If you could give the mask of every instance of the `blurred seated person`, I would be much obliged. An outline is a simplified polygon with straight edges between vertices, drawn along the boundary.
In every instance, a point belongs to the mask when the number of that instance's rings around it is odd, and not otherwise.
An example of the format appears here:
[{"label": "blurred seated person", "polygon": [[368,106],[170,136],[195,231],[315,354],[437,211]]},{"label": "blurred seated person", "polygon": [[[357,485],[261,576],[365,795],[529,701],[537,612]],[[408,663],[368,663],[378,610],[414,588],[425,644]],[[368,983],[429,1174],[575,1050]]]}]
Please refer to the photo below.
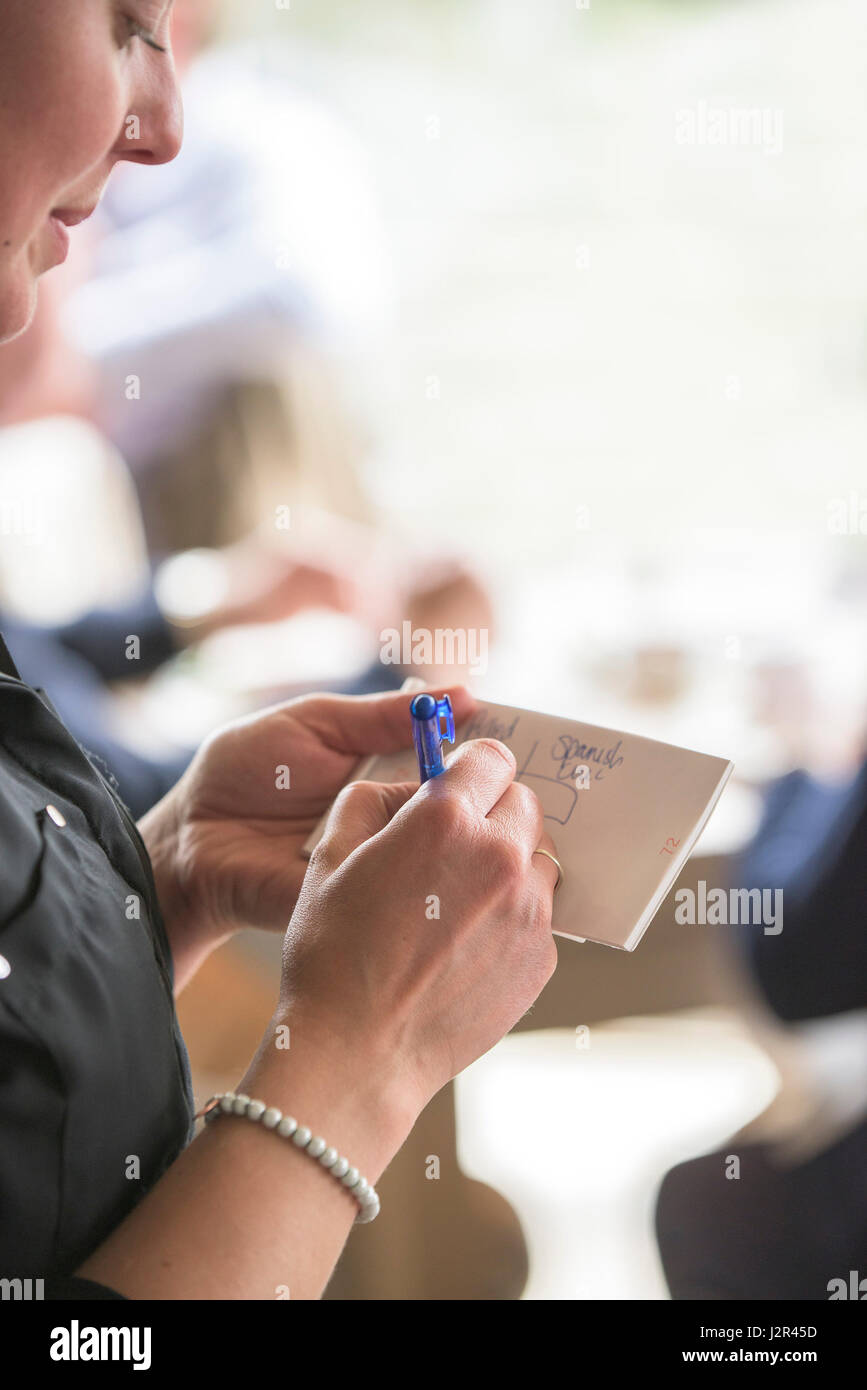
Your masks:
[{"label": "blurred seated person", "polygon": [[[173,20],[176,64],[186,76],[184,149],[173,164],[152,169],[148,188],[122,165],[68,264],[46,283],[29,331],[0,350],[0,427],[55,414],[78,414],[106,432],[132,470],[156,581],[175,550],[208,547],[210,568],[222,570],[219,599],[205,615],[190,616],[163,599],[150,578],[137,601],[121,608],[102,604],[73,622],[47,628],[2,614],[13,655],[26,681],[50,689],[59,713],[87,750],[103,762],[134,814],[141,815],[173,785],[190,756],[146,757],[114,734],[109,683],[146,677],[185,647],[227,626],[279,621],[307,609],[324,608],[351,615],[370,633],[372,665],[347,682],[327,682],[345,694],[387,690],[412,671],[429,680],[460,680],[465,670],[384,666],[375,659],[379,631],[405,621],[427,629],[491,627],[490,604],[479,582],[460,562],[400,545],[369,525],[294,505],[290,545],[278,548],[262,517],[287,494],[293,422],[280,418],[284,401],[276,382],[292,344],[355,345],[369,357],[387,297],[374,216],[355,147],[337,123],[244,57],[230,53],[192,62],[210,34],[215,7],[210,0],[177,0]],[[353,470],[344,468],[333,487],[339,502],[360,515],[368,510]],[[286,117],[286,135],[275,154],[272,130]],[[141,638],[137,659],[126,656],[129,635]],[[126,390],[132,368],[141,392]]]},{"label": "blurred seated person", "polygon": [[[368,634],[371,663],[351,678],[326,682],[335,693],[364,694],[397,688],[408,673],[447,683],[463,668],[381,664],[376,651],[380,630],[408,620],[414,628],[490,626],[491,612],[484,590],[462,566],[450,560],[418,560],[410,566],[364,527],[321,516],[317,522],[341,541],[334,561],[326,566],[304,556],[304,543],[293,537],[289,554],[257,532],[231,547],[189,552],[162,563],[148,579],[137,597],[120,605],[95,607],[71,621],[52,625],[30,622],[0,610],[7,642],[24,680],[35,687],[50,689],[53,704],[81,745],[99,762],[136,818],[144,814],[175,784],[191,758],[193,749],[168,756],[141,753],[114,730],[112,683],[144,679],[187,648],[226,628],[278,623],[306,610],[329,610],[351,616]],[[287,693],[303,692],[289,668],[285,673]]]},{"label": "blurred seated person", "polygon": [[278,556],[265,554],[260,543],[248,542],[208,556],[209,572],[219,587],[213,601],[205,602],[194,615],[157,597],[164,585],[148,583],[138,599],[119,606],[94,609],[72,621],[52,626],[23,621],[0,611],[3,629],[23,678],[31,685],[50,689],[57,712],[91,756],[96,756],[137,818],[149,809],[176,783],[195,750],[169,757],[145,756],[113,733],[110,683],[142,679],[190,645],[225,627],[279,620],[308,607],[327,607],[346,612],[354,602],[350,586],[336,574]]},{"label": "blurred seated person", "polygon": [[[0,590],[0,612],[10,647],[26,682],[50,690],[58,712],[81,743],[117,781],[119,792],[136,816],[144,814],[177,781],[192,753],[145,756],[114,731],[110,683],[142,679],[186,648],[227,627],[279,622],[308,609],[326,609],[353,617],[369,635],[371,665],[349,680],[326,682],[336,693],[370,693],[392,689],[410,672],[448,683],[469,673],[461,670],[380,665],[376,655],[381,630],[407,621],[422,628],[491,628],[491,608],[482,585],[460,561],[405,546],[368,526],[305,505],[291,508],[291,530],[282,535],[271,520],[232,544],[160,561],[144,579],[139,597],[120,606],[104,602],[72,621],[49,626],[5,610]],[[85,416],[93,381],[90,367],[62,332],[61,310],[81,263],[46,281],[32,326],[22,336],[0,347],[0,429],[54,414]],[[211,591],[199,613],[195,576],[205,570]],[[301,692],[289,668],[284,681],[294,694]],[[134,660],[129,658],[128,637],[140,639]],[[37,500],[40,485],[35,464],[32,491]],[[198,562],[192,577],[184,558]]]},{"label": "blurred seated person", "polygon": [[[154,672],[178,652],[226,627],[279,622],[308,609],[326,609],[351,616],[367,632],[371,665],[349,681],[325,681],[336,693],[370,693],[394,688],[409,672],[450,683],[470,673],[455,667],[445,670],[383,665],[377,659],[380,632],[406,621],[421,628],[491,628],[491,608],[482,585],[460,561],[403,546],[372,528],[304,505],[291,508],[291,529],[284,535],[277,530],[274,517],[236,542],[192,555],[164,558],[144,580],[139,597],[121,606],[104,603],[70,622],[45,627],[13,612],[0,611],[10,647],[26,682],[50,690],[58,712],[81,743],[117,781],[120,793],[136,816],[144,814],[176,781],[192,755],[144,756],[114,732],[110,683],[139,679]],[[67,414],[85,397],[90,381],[86,365],[63,337],[59,316],[61,276],[47,283],[31,330],[0,348],[0,429],[51,414]],[[199,612],[195,587],[203,568],[212,591]],[[283,679],[293,693],[301,693],[290,668]],[[129,656],[129,636],[140,639],[134,660]],[[33,498],[39,499],[38,463],[32,481]],[[184,558],[198,561],[192,577]],[[167,587],[167,571],[176,577]]]},{"label": "blurred seated person", "polygon": [[[722,1150],[676,1166],[664,1179],[657,1202],[657,1234],[666,1278],[673,1297],[688,1299],[824,1299],[865,1295],[839,1291],[853,1269],[867,1274],[867,1121],[862,1104],[841,1134],[805,1160],[791,1162],[775,1145],[731,1142]],[[731,928],[736,945],[771,1010],[786,1023],[801,1023],[867,1010],[867,759],[846,786],[828,786],[799,769],[771,785],[757,835],[734,868],[734,887],[783,889],[783,932],[768,935],[754,924]],[[727,1158],[735,1153],[741,1162],[738,1178],[727,1177]]]}]

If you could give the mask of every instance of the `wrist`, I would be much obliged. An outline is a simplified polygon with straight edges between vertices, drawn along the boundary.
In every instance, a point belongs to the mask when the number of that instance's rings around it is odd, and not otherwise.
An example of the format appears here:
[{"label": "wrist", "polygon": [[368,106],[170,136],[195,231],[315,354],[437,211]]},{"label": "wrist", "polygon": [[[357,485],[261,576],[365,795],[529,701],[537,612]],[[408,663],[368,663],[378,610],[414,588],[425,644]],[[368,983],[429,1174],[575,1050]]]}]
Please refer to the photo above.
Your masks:
[{"label": "wrist", "polygon": [[237,1090],[289,1114],[340,1151],[374,1184],[408,1136],[422,1107],[417,1094],[393,1056],[360,1044],[354,1047],[331,1035],[320,1033],[294,1013],[279,1011],[273,1017],[258,1052]]}]

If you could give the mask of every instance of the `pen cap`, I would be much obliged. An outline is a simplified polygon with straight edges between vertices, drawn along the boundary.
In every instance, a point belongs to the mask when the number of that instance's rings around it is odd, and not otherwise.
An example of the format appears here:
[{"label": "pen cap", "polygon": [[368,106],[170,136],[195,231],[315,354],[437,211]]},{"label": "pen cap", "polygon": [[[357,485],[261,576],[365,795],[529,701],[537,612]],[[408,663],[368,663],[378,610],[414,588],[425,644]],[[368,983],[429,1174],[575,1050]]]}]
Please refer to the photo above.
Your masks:
[{"label": "pen cap", "polygon": [[444,738],[453,743],[455,738],[453,711],[447,695],[438,700],[428,693],[422,693],[414,698],[410,706],[412,721],[413,738],[418,758],[420,778],[422,782],[438,775],[444,771],[441,747]]},{"label": "pen cap", "polygon": [[436,720],[436,730],[441,740],[445,739],[453,744],[455,740],[455,731],[453,711],[450,700],[447,695],[438,700],[428,693],[423,693],[416,696],[411,703],[410,708],[411,715],[415,720],[427,722]]}]

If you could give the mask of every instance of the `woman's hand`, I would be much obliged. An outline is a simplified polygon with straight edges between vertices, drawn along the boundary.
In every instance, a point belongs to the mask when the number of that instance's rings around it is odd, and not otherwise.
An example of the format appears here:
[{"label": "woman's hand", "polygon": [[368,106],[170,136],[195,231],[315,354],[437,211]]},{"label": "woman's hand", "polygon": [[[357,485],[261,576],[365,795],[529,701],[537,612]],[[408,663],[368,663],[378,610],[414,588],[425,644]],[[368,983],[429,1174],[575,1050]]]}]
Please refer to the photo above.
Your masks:
[{"label": "woman's hand", "polygon": [[[443,774],[419,788],[361,783],[342,792],[310,864],[286,937],[281,998],[256,1056],[236,1089],[296,1117],[340,1151],[374,1184],[403,1142],[423,1106],[448,1079],[493,1045],[531,1005],[555,968],[551,913],[556,867],[533,849],[550,846],[535,793],[514,781],[515,763],[509,749],[488,739],[462,745]],[[129,1299],[273,1299],[276,1289],[290,1287],[292,1299],[320,1298],[357,1212],[353,1199],[317,1164],[260,1126],[227,1115],[203,1130],[76,1274],[114,1287]],[[384,740],[388,717],[378,724]]]},{"label": "woman's hand", "polygon": [[506,745],[484,738],[459,747],[444,773],[421,787],[358,782],[341,791],[322,840],[315,850],[285,940],[281,999],[248,1082],[264,1093],[286,1069],[286,1053],[279,1051],[280,1024],[290,1028],[293,1071],[327,1067],[346,1076],[346,1088],[373,1087],[368,1114],[378,1107],[414,1117],[440,1087],[496,1043],[526,1012],[552,974],[558,959],[550,926],[557,867],[534,850],[554,847],[543,828],[543,808],[531,789],[514,781],[515,759]]},{"label": "woman's hand", "polygon": [[[150,853],[174,959],[178,993],[207,954],[239,928],[249,926],[285,931],[308,864],[301,856],[302,845],[362,757],[398,751],[411,745],[409,697],[404,693],[359,698],[321,695],[300,698],[234,723],[207,740],[178,784],[142,821],[139,827]],[[463,686],[449,690],[457,722],[467,718],[475,704]]]}]

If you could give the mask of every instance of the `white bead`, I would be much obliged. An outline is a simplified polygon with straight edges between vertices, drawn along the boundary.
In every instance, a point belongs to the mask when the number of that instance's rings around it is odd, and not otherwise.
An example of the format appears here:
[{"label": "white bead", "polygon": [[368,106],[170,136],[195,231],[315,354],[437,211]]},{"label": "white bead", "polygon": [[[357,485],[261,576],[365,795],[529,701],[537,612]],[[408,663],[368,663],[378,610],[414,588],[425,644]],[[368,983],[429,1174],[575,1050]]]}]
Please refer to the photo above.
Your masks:
[{"label": "white bead", "polygon": [[262,1117],[262,1123],[265,1128],[272,1129],[276,1128],[279,1124],[282,1118],[282,1112],[275,1107],[269,1107],[264,1110]]},{"label": "white bead", "polygon": [[319,1159],[320,1164],[327,1169],[331,1169],[337,1161],[339,1157],[338,1151],[333,1147],[327,1147]]},{"label": "white bead", "polygon": [[366,1224],[373,1220],[379,1213],[380,1209],[380,1205],[378,1197],[373,1201],[362,1205],[356,1218],[356,1222],[360,1224]]},{"label": "white bead", "polygon": [[347,1172],[349,1168],[348,1160],[344,1156],[339,1156],[331,1169],[333,1176],[341,1179]]},{"label": "white bead", "polygon": [[256,1121],[260,1119],[266,1111],[266,1107],[263,1101],[256,1100],[252,1100],[247,1107],[247,1116],[252,1120]]},{"label": "white bead", "polygon": [[234,1100],[233,1095],[225,1094],[220,1097],[219,1105],[221,1110],[225,1113],[229,1113],[233,1112],[234,1106]]},{"label": "white bead", "polygon": [[292,1137],[292,1142],[300,1148],[305,1148],[312,1137],[312,1132],[307,1126],[299,1126],[296,1130]]},{"label": "white bead", "polygon": [[250,1097],[243,1094],[238,1094],[235,1098],[233,1106],[233,1110],[236,1115],[245,1115],[247,1106],[250,1101]]},{"label": "white bead", "polygon": [[284,1116],[278,1123],[276,1127],[277,1132],[283,1137],[290,1139],[298,1127],[297,1121],[291,1116]]},{"label": "white bead", "polygon": [[351,1189],[358,1183],[360,1176],[358,1169],[350,1166],[341,1179],[342,1184],[346,1187]]},{"label": "white bead", "polygon": [[369,1183],[363,1177],[359,1177],[358,1183],[352,1188],[352,1194],[360,1204],[366,1195],[372,1190]]},{"label": "white bead", "polygon": [[312,1157],[317,1159],[326,1151],[326,1140],[320,1136],[315,1136],[310,1141],[306,1149],[307,1153]]}]

